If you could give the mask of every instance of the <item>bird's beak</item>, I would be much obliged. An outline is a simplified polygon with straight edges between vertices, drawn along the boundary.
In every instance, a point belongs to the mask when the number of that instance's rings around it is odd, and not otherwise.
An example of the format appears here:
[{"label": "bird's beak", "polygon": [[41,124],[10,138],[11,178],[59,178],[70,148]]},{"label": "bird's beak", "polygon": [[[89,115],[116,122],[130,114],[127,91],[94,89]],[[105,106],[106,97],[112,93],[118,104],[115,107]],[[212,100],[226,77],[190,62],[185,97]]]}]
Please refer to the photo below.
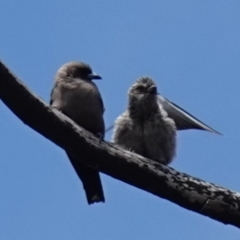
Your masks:
[{"label": "bird's beak", "polygon": [[149,87],[147,91],[152,94],[157,94],[157,87],[158,86],[154,85],[150,87]]},{"label": "bird's beak", "polygon": [[88,74],[88,79],[92,80],[93,79],[98,79],[98,80],[102,79],[102,77],[95,73],[90,73],[92,74]]}]

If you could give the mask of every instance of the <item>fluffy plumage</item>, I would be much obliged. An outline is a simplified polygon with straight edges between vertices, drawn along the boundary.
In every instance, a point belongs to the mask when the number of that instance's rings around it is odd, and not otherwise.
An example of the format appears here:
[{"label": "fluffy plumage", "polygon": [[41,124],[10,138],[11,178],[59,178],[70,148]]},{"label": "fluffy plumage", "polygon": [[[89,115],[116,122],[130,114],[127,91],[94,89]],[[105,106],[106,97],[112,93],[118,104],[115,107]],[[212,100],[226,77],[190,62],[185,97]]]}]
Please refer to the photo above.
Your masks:
[{"label": "fluffy plumage", "polygon": [[130,88],[128,94],[129,98],[127,110],[116,119],[112,138],[113,141],[124,149],[133,151],[143,156],[164,164],[169,164],[175,156],[176,148],[176,127],[174,121],[168,117],[166,112],[158,102],[157,87],[154,81],[148,77],[142,77],[135,82]]}]

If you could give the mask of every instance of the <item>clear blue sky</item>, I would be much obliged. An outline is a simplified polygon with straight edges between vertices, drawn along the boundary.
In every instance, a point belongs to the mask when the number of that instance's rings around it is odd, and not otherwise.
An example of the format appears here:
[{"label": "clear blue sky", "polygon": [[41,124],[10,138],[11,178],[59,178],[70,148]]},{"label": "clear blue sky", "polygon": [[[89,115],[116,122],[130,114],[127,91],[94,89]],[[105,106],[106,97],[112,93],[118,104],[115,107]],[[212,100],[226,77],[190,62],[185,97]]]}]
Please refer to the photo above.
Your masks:
[{"label": "clear blue sky", "polygon": [[[148,75],[155,79],[161,93],[225,135],[221,136],[199,131],[187,131],[179,133],[177,157],[171,166],[181,171],[240,192],[240,147],[240,98],[240,1],[236,0],[225,1],[221,0],[150,1],[136,0],[128,1],[68,0],[58,1],[2,0],[0,20],[0,57],[28,86],[34,92],[48,102],[55,72],[64,63],[74,60],[81,60],[91,64],[94,70],[103,77],[103,81],[97,83],[102,93],[106,109],[105,117],[106,125],[110,125],[119,114],[126,108],[128,87],[140,76]],[[240,230],[234,227],[225,225],[182,208],[168,201],[159,198],[102,174],[102,179],[107,203],[88,206],[80,182],[69,162],[64,151],[25,125],[0,102],[0,237],[5,240],[48,240],[56,239],[113,240],[178,239],[213,240],[240,239]],[[109,133],[105,139],[111,139]]]}]

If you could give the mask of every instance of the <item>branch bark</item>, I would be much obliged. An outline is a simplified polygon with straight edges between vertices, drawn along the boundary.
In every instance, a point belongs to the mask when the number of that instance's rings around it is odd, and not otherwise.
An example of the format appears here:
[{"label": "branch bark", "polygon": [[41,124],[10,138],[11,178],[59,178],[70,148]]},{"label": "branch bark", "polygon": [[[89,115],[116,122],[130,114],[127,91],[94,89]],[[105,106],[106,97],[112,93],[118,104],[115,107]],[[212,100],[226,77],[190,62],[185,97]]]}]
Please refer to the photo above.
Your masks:
[{"label": "branch bark", "polygon": [[81,155],[89,155],[89,161],[84,163],[110,176],[160,197],[175,203],[187,209],[209,217],[225,224],[230,224],[240,228],[240,193],[236,192],[230,190],[177,171],[170,167],[162,165],[133,153],[126,151],[111,143],[107,142],[101,142],[90,133],[77,125],[70,119],[56,110],[52,109],[42,100],[28,90],[26,86],[11,73],[4,64],[0,62],[0,98],[12,112],[26,124],[45,137],[65,150],[70,151],[81,161],[86,158],[81,159]]}]

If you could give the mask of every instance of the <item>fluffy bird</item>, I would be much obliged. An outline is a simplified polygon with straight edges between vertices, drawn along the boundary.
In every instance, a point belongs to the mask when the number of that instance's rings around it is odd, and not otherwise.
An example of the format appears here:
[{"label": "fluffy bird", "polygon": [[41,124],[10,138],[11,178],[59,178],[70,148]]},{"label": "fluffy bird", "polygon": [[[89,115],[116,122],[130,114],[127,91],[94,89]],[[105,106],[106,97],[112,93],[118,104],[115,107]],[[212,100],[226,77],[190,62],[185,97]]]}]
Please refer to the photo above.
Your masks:
[{"label": "fluffy bird", "polygon": [[[159,94],[157,99],[159,104],[167,114],[169,118],[171,118],[175,123],[177,130],[187,130],[191,129],[202,130],[217,134],[222,135],[222,134],[212,128],[195,117],[182,108],[176,104],[172,102],[163,96]],[[112,125],[106,129],[106,132],[110,131],[114,126]]]},{"label": "fluffy bird", "polygon": [[175,123],[171,118],[169,118],[167,113],[159,102],[156,83],[151,78],[147,77],[142,77],[135,82],[130,88],[128,94],[129,97],[127,110],[115,120],[113,134],[112,138],[113,142],[125,149],[132,151],[143,156],[154,160],[163,164],[169,164],[174,158],[176,150],[176,131],[177,131]]},{"label": "fluffy bird", "polygon": [[[91,81],[94,79],[102,79],[99,75],[93,73],[91,68],[88,64],[81,62],[70,62],[63,65],[57,72],[55,78],[55,83],[51,93],[51,97],[50,104],[52,107],[57,109],[66,115],[74,121],[80,126],[96,135],[104,137],[105,128],[103,116],[104,112],[104,107],[101,95],[96,85]],[[70,153],[66,152],[71,162],[71,163],[82,182],[84,187],[88,203],[89,204],[97,202],[104,202],[105,200],[99,172],[83,164]]]}]

